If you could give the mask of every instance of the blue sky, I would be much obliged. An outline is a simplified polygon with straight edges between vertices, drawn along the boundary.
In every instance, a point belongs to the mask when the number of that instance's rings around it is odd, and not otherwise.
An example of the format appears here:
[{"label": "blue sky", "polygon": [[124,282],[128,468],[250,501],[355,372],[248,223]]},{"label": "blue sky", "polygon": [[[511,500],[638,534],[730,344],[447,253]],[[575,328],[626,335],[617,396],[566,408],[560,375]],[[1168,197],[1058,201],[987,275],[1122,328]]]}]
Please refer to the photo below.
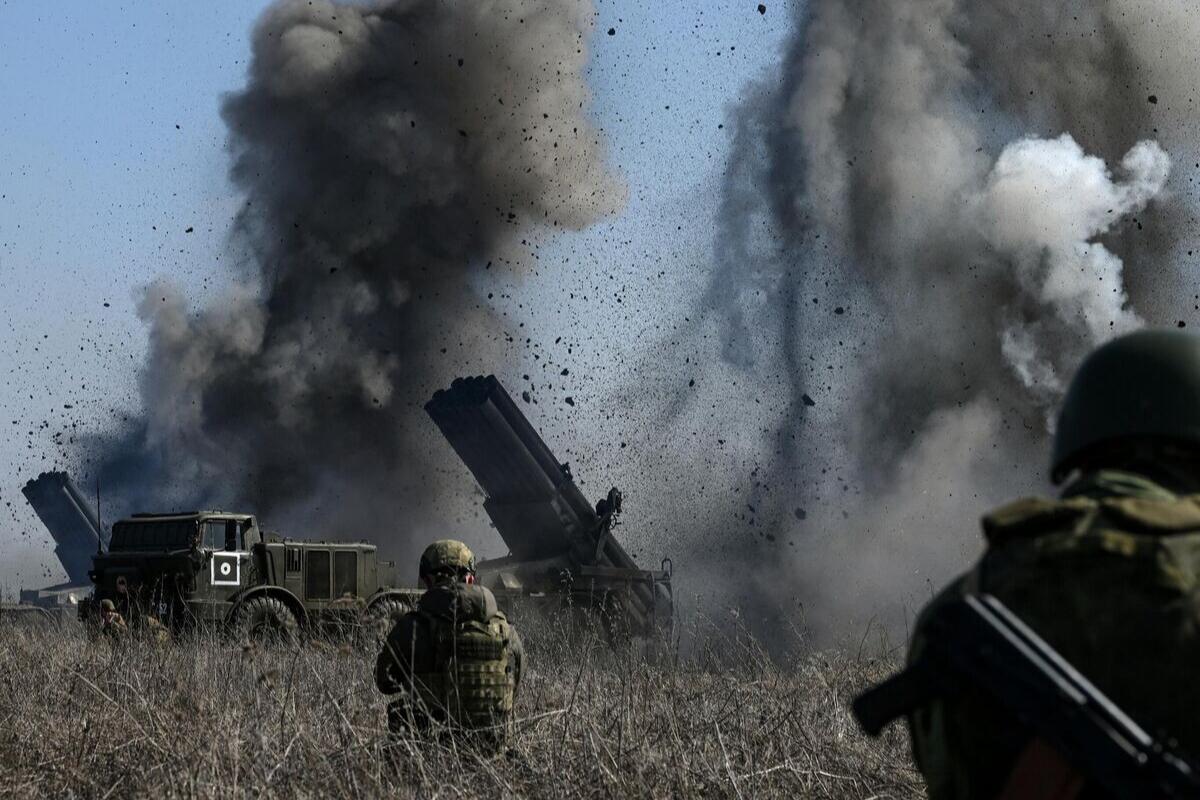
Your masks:
[{"label": "blue sky", "polygon": [[[18,492],[26,479],[56,465],[57,444],[137,411],[137,379],[146,337],[135,312],[135,295],[150,280],[165,274],[182,286],[196,307],[215,296],[232,274],[226,235],[240,198],[226,180],[225,130],[217,112],[221,95],[242,85],[251,25],[265,3],[212,0],[202,3],[102,3],[61,0],[51,4],[0,0],[0,283],[4,299],[0,327],[0,421],[6,429],[0,452],[0,592],[54,583],[62,576],[47,539]],[[746,0],[643,2],[598,1],[589,72],[596,119],[608,136],[612,162],[629,183],[630,203],[619,216],[582,233],[544,241],[539,258],[560,267],[502,281],[511,317],[548,336],[560,324],[564,303],[576,302],[602,282],[645,301],[622,307],[619,327],[591,321],[593,347],[615,363],[658,327],[672,304],[703,289],[713,210],[728,143],[727,115],[748,82],[768,76],[792,16],[786,4],[768,2],[766,15]]]}]

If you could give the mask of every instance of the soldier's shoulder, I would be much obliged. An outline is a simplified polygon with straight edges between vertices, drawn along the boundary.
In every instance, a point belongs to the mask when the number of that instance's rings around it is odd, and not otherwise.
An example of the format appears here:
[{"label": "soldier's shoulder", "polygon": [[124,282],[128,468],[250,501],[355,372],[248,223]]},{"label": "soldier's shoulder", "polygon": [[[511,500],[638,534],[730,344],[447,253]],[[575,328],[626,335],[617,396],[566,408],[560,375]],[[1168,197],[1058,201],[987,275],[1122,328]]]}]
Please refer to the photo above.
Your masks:
[{"label": "soldier's shoulder", "polygon": [[999,507],[982,518],[982,527],[988,543],[993,546],[1052,533],[1101,529],[1150,534],[1200,534],[1200,494],[1169,497],[1135,496],[1114,496],[1095,498],[1081,496],[1059,499],[1027,497]]},{"label": "soldier's shoulder", "polygon": [[480,616],[484,619],[506,619],[499,609],[494,593],[488,588],[480,584],[472,584],[468,588],[472,596],[473,604],[478,610]]},{"label": "soldier's shoulder", "polygon": [[487,621],[498,611],[497,602],[491,590],[479,584],[457,584],[433,587],[422,596],[418,608],[421,613],[436,618],[447,619]]},{"label": "soldier's shoulder", "polygon": [[1031,537],[1058,530],[1071,529],[1096,513],[1099,504],[1092,499],[1080,497],[1058,500],[1041,497],[1026,497],[1001,506],[983,516],[981,522],[985,537],[991,546],[1013,539]]},{"label": "soldier's shoulder", "polygon": [[467,586],[466,591],[476,595],[481,598],[486,598],[491,604],[495,604],[495,596],[491,589],[484,585],[479,583],[474,583]]},{"label": "soldier's shoulder", "polygon": [[1138,532],[1185,533],[1200,532],[1200,495],[1183,495],[1168,499],[1133,497],[1122,497],[1106,498],[1100,502],[1104,515],[1120,528]]}]

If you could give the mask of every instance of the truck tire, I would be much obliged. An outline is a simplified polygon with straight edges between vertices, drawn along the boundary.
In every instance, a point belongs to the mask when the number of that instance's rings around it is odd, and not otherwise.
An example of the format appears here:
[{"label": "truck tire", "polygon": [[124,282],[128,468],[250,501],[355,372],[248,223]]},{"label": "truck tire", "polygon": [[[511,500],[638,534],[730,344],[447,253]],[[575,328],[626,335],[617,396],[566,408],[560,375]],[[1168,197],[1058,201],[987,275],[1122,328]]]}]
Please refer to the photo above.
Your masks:
[{"label": "truck tire", "polygon": [[397,621],[414,608],[399,597],[385,597],[372,605],[365,614],[363,620],[361,641],[363,645],[369,647],[380,647]]},{"label": "truck tire", "polygon": [[293,612],[279,599],[267,596],[257,596],[243,602],[236,610],[234,616],[234,628],[249,641],[267,644],[292,645],[298,640],[299,625]]}]

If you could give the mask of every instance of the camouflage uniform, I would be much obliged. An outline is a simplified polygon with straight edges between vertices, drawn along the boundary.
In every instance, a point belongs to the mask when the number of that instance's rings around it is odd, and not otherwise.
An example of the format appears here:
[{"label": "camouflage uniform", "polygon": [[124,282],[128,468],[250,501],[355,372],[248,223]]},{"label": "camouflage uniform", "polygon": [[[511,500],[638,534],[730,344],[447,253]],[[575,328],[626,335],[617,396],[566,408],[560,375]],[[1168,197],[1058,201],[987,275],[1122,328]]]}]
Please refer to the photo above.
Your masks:
[{"label": "camouflage uniform", "polygon": [[148,614],[145,618],[145,629],[146,635],[150,641],[161,646],[171,642],[171,635],[169,629],[156,617]]},{"label": "camouflage uniform", "polygon": [[128,637],[129,629],[122,615],[117,612],[112,601],[108,599],[103,599],[100,605],[100,632],[111,642],[123,641]]},{"label": "camouflage uniform", "polygon": [[[1189,429],[1176,404],[1200,398],[1200,340],[1147,331],[1121,338],[1099,350],[1081,368],[1066,398],[1057,436],[1054,469],[1056,481],[1075,471],[1076,477],[1057,500],[1030,498],[1000,508],[982,519],[988,548],[976,567],[945,589],[918,618],[908,659],[917,660],[927,644],[927,622],[934,608],[954,597],[983,592],[994,594],[1131,717],[1152,733],[1175,738],[1185,753],[1200,757],[1200,683],[1194,678],[1200,665],[1200,494],[1190,494],[1200,488],[1200,452],[1180,449],[1200,445],[1200,426]],[[934,800],[1014,796],[1016,781],[1030,777],[1045,786],[1045,771],[1027,770],[1045,745],[1031,746],[1031,735],[981,687],[965,685],[913,713],[909,720],[915,758]],[[1158,397],[1165,397],[1166,411],[1154,406]]]},{"label": "camouflage uniform", "polygon": [[474,576],[474,558],[463,544],[447,540],[430,545],[422,559],[421,574],[424,581],[445,571],[444,575],[424,593],[416,609],[400,619],[389,634],[377,659],[375,674],[377,687],[386,694],[399,696],[388,706],[389,729],[396,733],[410,730],[425,731],[434,723],[445,725],[447,729],[476,734],[482,743],[496,745],[504,738],[522,673],[524,654],[520,637],[497,607],[495,597],[489,589],[448,577],[455,570]]}]

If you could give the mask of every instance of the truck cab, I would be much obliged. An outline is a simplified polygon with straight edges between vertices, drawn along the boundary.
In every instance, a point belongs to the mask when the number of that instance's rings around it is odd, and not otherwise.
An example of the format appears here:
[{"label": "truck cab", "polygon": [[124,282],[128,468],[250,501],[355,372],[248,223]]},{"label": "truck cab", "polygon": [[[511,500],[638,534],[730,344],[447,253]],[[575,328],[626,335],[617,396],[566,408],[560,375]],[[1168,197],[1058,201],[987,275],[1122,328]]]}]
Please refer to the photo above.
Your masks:
[{"label": "truck cab", "polygon": [[378,559],[375,545],[365,543],[296,541],[263,531],[253,515],[213,511],[136,515],[113,524],[108,552],[95,554],[89,575],[95,584],[94,605],[109,598],[133,625],[151,616],[176,630],[199,626],[234,625],[249,635],[272,635],[287,638],[328,625],[357,625],[374,618],[393,618],[411,607],[421,592],[397,586],[395,564]]}]

